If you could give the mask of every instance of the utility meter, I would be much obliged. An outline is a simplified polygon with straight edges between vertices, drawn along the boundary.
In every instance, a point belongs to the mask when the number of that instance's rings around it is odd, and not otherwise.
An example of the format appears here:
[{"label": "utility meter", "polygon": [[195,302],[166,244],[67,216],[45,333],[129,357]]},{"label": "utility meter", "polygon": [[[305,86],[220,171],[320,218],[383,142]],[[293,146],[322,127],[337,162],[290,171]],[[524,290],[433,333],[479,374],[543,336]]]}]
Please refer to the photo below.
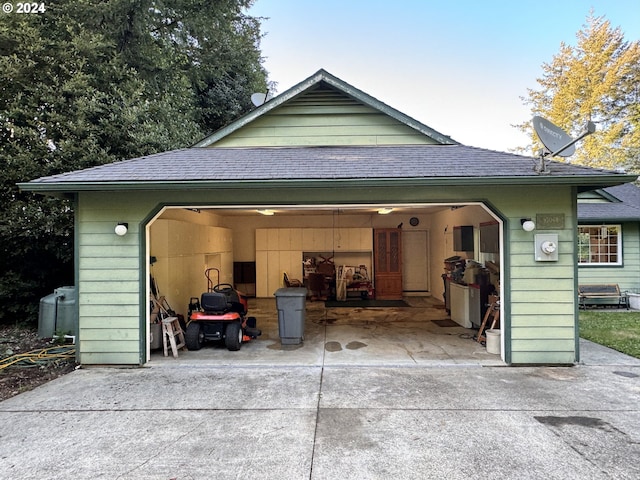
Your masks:
[{"label": "utility meter", "polygon": [[535,261],[558,261],[558,234],[535,234]]},{"label": "utility meter", "polygon": [[542,243],[541,248],[542,252],[546,254],[546,255],[550,255],[554,253],[555,252],[557,247],[555,243],[551,241],[546,241]]}]

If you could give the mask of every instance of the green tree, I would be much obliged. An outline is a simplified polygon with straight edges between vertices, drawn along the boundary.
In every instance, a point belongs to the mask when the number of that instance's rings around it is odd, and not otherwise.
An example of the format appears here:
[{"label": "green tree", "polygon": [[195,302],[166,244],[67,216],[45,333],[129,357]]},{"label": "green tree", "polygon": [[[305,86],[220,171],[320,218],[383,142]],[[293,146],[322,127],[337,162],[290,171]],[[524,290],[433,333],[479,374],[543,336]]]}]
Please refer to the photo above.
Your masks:
[{"label": "green tree", "polygon": [[[551,62],[542,64],[543,76],[537,79],[540,89],[529,89],[525,104],[531,106],[532,114],[542,116],[565,130],[574,138],[580,135],[589,120],[596,124],[596,132],[582,140],[570,161],[588,166],[612,169],[621,167],[631,171],[640,171],[640,47],[640,42],[626,42],[620,28],[613,28],[604,17],[595,17],[592,12],[587,18],[587,22],[576,35],[577,41],[575,47],[563,43]],[[534,133],[530,122],[517,127],[530,134],[534,151],[538,151],[542,146]]]},{"label": "green tree", "polygon": [[61,285],[73,285],[73,205],[70,199],[47,198],[18,191],[16,183],[41,177],[191,145],[195,142],[251,108],[250,93],[266,90],[266,77],[259,48],[260,21],[243,13],[254,0],[176,0],[172,1],[150,0],[63,0],[47,3],[45,14],[4,14],[0,16],[0,306],[0,321],[34,321],[39,298]]}]

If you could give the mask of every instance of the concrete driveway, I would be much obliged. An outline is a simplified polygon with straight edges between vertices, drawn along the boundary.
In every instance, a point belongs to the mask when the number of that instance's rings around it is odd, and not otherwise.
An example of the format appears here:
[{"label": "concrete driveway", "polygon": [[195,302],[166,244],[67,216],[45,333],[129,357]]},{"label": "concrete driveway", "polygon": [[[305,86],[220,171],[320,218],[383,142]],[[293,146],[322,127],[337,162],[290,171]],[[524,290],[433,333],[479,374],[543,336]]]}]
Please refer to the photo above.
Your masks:
[{"label": "concrete driveway", "polygon": [[273,301],[256,301],[251,309],[264,333],[258,341],[245,344],[239,352],[209,346],[197,352],[181,351],[177,360],[155,352],[146,368],[83,368],[39,388],[0,403],[0,478],[15,479],[323,479],[586,479],[640,478],[640,361],[589,342],[582,342],[582,364],[572,367],[509,367],[473,339],[473,332],[446,321],[446,312],[424,299],[411,299],[411,309],[325,309],[321,303],[308,304],[304,344],[281,346],[278,335],[277,313]]},{"label": "concrete driveway", "polygon": [[[363,362],[325,361],[285,362],[287,352],[282,351],[258,364],[248,348],[234,353],[236,359],[245,353],[250,362],[219,365],[209,361],[184,361],[188,355],[150,363],[150,368],[83,368],[36,389],[0,403],[0,478],[13,479],[391,479],[640,479],[640,361],[588,342],[582,342],[582,364],[572,367],[511,367],[481,362]],[[354,333],[347,328],[348,336],[341,339],[336,330],[324,340],[344,344]]]}]

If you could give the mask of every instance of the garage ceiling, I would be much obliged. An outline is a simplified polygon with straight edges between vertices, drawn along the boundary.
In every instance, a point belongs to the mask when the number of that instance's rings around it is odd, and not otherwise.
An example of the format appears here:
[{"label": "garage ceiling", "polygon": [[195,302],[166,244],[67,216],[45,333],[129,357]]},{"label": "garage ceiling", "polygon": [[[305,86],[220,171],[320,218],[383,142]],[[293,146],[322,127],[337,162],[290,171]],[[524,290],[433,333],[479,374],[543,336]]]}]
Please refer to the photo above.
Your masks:
[{"label": "garage ceiling", "polygon": [[290,215],[300,215],[301,211],[306,215],[326,215],[343,214],[366,215],[376,214],[379,209],[384,208],[393,208],[393,214],[410,214],[414,215],[423,214],[432,214],[443,210],[460,208],[465,205],[421,205],[417,206],[405,205],[364,205],[355,206],[351,205],[311,206],[276,206],[266,205],[253,207],[221,208],[194,207],[190,210],[203,211],[210,211],[220,215],[229,216],[260,216],[259,210],[268,210],[273,211],[275,215],[283,216]]}]

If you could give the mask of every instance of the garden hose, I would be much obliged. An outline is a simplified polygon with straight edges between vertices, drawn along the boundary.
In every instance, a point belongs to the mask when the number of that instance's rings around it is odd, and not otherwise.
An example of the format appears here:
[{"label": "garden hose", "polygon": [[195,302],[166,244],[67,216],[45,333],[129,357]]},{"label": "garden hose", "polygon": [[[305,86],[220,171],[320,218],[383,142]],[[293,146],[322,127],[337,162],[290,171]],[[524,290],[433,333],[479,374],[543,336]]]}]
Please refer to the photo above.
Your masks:
[{"label": "garden hose", "polygon": [[66,346],[55,346],[42,349],[38,349],[23,353],[13,355],[9,357],[0,360],[0,371],[10,366],[23,367],[28,367],[43,366],[58,360],[71,360],[75,358],[76,349],[74,345]]}]

